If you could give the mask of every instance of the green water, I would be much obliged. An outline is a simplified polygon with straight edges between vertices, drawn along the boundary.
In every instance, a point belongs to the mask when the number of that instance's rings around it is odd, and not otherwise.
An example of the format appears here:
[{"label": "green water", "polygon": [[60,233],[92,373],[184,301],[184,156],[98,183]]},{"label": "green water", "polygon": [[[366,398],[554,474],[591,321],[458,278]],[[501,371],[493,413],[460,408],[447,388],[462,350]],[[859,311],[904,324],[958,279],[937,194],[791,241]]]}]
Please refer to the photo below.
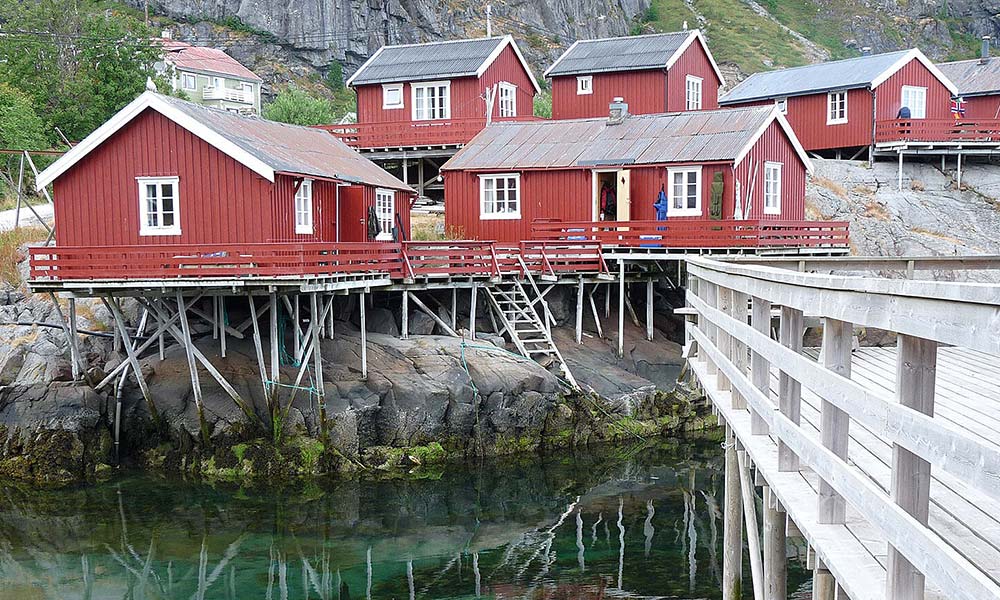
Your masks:
[{"label": "green water", "polygon": [[[0,599],[73,598],[108,599],[263,599],[554,598],[720,598],[722,455],[718,442],[692,441],[678,447],[606,448],[546,459],[504,459],[473,466],[451,466],[433,478],[392,481],[318,482],[290,491],[240,490],[135,475],[71,491],[41,492],[10,486],[0,487]],[[803,574],[793,565],[791,584],[800,584]]]}]

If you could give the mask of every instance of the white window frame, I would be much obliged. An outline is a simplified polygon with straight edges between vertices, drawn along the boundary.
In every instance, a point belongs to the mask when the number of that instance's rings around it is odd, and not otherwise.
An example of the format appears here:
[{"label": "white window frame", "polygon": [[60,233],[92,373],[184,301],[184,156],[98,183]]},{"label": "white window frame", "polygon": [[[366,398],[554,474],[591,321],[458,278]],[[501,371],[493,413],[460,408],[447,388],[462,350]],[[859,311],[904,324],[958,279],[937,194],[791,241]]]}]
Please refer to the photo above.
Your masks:
[{"label": "white window frame", "polygon": [[375,199],[375,210],[381,232],[376,236],[376,241],[391,241],[393,237],[392,233],[394,225],[395,211],[395,194],[394,190],[383,188],[377,188]]},{"label": "white window frame", "polygon": [[[403,84],[382,84],[382,96],[383,94],[382,108],[386,110],[402,109],[405,108],[405,103],[403,93]],[[398,93],[398,102],[394,103],[389,101],[389,92],[394,92]]]},{"label": "white window frame", "polygon": [[692,111],[701,110],[703,105],[702,98],[703,82],[703,78],[691,75],[687,75],[685,79],[685,110]]},{"label": "white window frame", "polygon": [[[764,214],[773,215],[780,215],[782,207],[782,175],[783,163],[770,161],[764,163],[764,189],[763,210]],[[774,174],[774,179],[770,176]]]},{"label": "white window frame", "polygon": [[[848,122],[848,90],[832,92],[827,93],[827,125],[842,124]],[[837,116],[835,116],[835,106],[840,104],[839,97],[843,98],[842,107],[842,115],[840,115],[840,106],[836,107]]]},{"label": "white window frame", "polygon": [[775,101],[775,104],[782,115],[787,115],[788,107],[788,97],[784,98],[780,98]]},{"label": "white window frame", "polygon": [[579,76],[576,78],[577,82],[577,95],[588,95],[593,94],[593,75],[587,75],[585,76]]},{"label": "white window frame", "polygon": [[[517,220],[521,219],[522,198],[521,193],[521,182],[519,173],[498,173],[494,174],[484,174],[479,176],[480,182],[480,220]],[[514,186],[516,207],[516,211],[506,212],[486,211],[487,195],[487,181],[492,181],[494,194],[493,201],[495,207],[496,197],[497,181],[510,179],[514,179]],[[508,191],[512,188],[504,188]],[[509,202],[509,198],[505,201]]]},{"label": "white window frame", "polygon": [[508,82],[500,82],[498,85],[498,113],[500,117],[517,117],[517,86]]},{"label": "white window frame", "polygon": [[[695,167],[679,167],[667,169],[668,178],[667,182],[668,202],[668,216],[702,216],[702,169],[700,165]],[[674,178],[675,174],[682,174],[685,176],[684,185],[685,191],[683,207],[677,207],[674,203]],[[693,208],[687,206],[687,197],[686,189],[689,184],[688,176],[694,172],[696,179],[696,206]]]},{"label": "white window frame", "polygon": [[[901,107],[906,106],[910,109],[911,119],[922,119],[926,118],[926,105],[927,87],[919,86],[911,86],[905,85],[901,87]],[[908,95],[912,98],[919,98],[921,102],[918,112],[915,105],[907,104],[906,100]]]},{"label": "white window frame", "polygon": [[313,206],[313,179],[303,179],[296,190],[293,203],[295,226],[295,234],[300,235],[312,235],[314,231]]},{"label": "white window frame", "polygon": [[[165,177],[136,177],[138,189],[139,215],[140,227],[139,236],[148,236],[181,235],[179,185],[179,177],[175,176]],[[163,222],[162,197],[162,188],[163,184],[171,184],[173,188],[173,212],[174,220],[173,225],[169,226],[158,225],[152,226],[148,224],[149,212],[148,199],[146,195],[146,185],[157,185],[157,207],[156,211],[158,224]]]},{"label": "white window frame", "polygon": [[[181,88],[186,91],[192,91],[197,89],[197,76],[193,74],[189,73],[183,73],[183,71],[180,75],[181,81]],[[190,82],[190,85],[187,84]]]},{"label": "white window frame", "polygon": [[[450,87],[450,81],[435,81],[433,82],[423,82],[411,84],[411,93],[412,121],[422,121],[445,120],[451,118]],[[445,87],[443,97],[442,106],[436,106],[432,109],[426,105],[427,95],[427,90],[440,88]],[[418,90],[424,90],[424,95],[423,106],[418,106],[417,98],[418,94]],[[442,116],[429,116],[429,110],[442,110]],[[423,116],[418,114],[421,108],[424,112]]]}]

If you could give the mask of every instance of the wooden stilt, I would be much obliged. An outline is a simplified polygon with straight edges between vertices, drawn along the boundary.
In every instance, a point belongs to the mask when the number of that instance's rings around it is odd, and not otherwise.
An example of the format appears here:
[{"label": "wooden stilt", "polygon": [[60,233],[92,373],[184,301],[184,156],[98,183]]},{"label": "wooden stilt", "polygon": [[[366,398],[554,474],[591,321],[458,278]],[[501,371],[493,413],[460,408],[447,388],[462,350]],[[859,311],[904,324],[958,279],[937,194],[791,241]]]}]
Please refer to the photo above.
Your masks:
[{"label": "wooden stilt", "polygon": [[813,573],[813,589],[812,596],[813,600],[835,600],[836,596],[836,583],[832,574],[826,567],[822,560],[816,558],[816,567]]},{"label": "wooden stilt", "polygon": [[202,391],[198,372],[193,350],[193,342],[190,335],[190,329],[187,317],[186,305],[181,291],[176,291],[176,297],[182,336],[181,342],[184,347],[187,358],[193,393],[199,419],[203,443],[207,444],[209,440],[209,435],[207,423],[204,414]]},{"label": "wooden stilt", "polygon": [[253,331],[253,340],[262,384],[265,396],[269,397],[270,393],[270,389],[268,383],[267,370],[263,353],[262,342],[258,320],[258,314],[253,296],[248,291],[247,295],[251,316],[251,320]]},{"label": "wooden stilt", "polygon": [[335,335],[335,322],[333,308],[334,296],[330,295],[327,301],[327,307],[325,310],[327,317],[328,338],[333,339]]},{"label": "wooden stilt", "polygon": [[957,187],[959,191],[961,191],[962,183],[962,154],[959,152],[957,155]]},{"label": "wooden stilt", "polygon": [[723,600],[740,600],[742,596],[742,546],[743,516],[740,477],[735,436],[731,428],[727,424],[726,429],[725,472],[725,494],[723,545],[723,580],[722,584]]},{"label": "wooden stilt", "polygon": [[[803,315],[802,311],[785,306],[781,307],[780,340],[782,344],[796,352],[801,353],[803,337]],[[795,423],[799,425],[801,410],[801,384],[783,372],[779,376],[779,408],[782,413]],[[799,469],[799,458],[785,443],[779,440],[778,449],[778,468],[782,471],[795,471]]]},{"label": "wooden stilt", "polygon": [[453,329],[442,319],[415,295],[411,292],[405,292],[416,306],[420,310],[432,318],[439,327],[449,335],[453,337],[459,337],[458,333]]},{"label": "wooden stilt", "polygon": [[624,322],[625,300],[626,295],[625,290],[625,264],[624,260],[619,260],[619,308],[618,331],[618,357],[621,358],[624,356]]},{"label": "wooden stilt", "polygon": [[402,294],[401,323],[401,339],[409,339],[409,292],[404,290]]},{"label": "wooden stilt", "polygon": [[[830,318],[825,318],[822,342],[822,351],[824,367],[842,376],[850,378],[851,372],[852,336],[853,328],[850,323]],[[848,457],[849,429],[850,419],[848,414],[829,401],[823,400],[821,404],[821,423],[820,428],[822,444],[846,462]],[[818,495],[818,507],[817,522],[827,524],[845,524],[846,514],[846,502],[826,481],[821,479]]]},{"label": "wooden stilt", "polygon": [[60,325],[67,340],[70,352],[71,371],[74,380],[79,380],[82,370],[82,360],[79,352],[78,339],[76,332],[76,322],[75,299],[69,298],[69,310],[70,316],[68,322],[64,316],[62,310],[54,293],[49,292],[49,296],[59,318]]},{"label": "wooden stilt", "polygon": [[772,492],[769,486],[763,486],[763,560],[764,600],[787,600],[786,516],[782,506]]},{"label": "wooden stilt", "polygon": [[[751,354],[751,373],[754,386],[769,396],[770,392],[770,363],[761,355],[754,350]],[[751,300],[751,322],[754,329],[769,336],[771,317],[771,302],[754,296]],[[751,435],[768,435],[769,427],[760,414],[751,409]]]},{"label": "wooden stilt", "polygon": [[310,297],[311,342],[313,347],[314,373],[314,381],[319,409],[320,430],[325,434],[326,426],[325,386],[323,378],[322,349],[320,337],[324,316],[320,311],[320,301],[316,292],[311,292]]},{"label": "wooden stilt", "polygon": [[760,541],[756,511],[756,505],[748,460],[745,451],[737,441],[737,459],[740,475],[740,483],[744,522],[750,557],[752,584],[754,592],[754,598],[764,599],[764,582]]},{"label": "wooden stilt", "polygon": [[118,331],[118,337],[123,341],[122,345],[126,353],[127,359],[130,365],[138,383],[142,394],[149,409],[151,417],[156,420],[158,415],[135,351],[129,339],[128,333],[122,313],[116,301],[113,297],[102,297],[102,301],[112,314]]},{"label": "wooden stilt", "polygon": [[[625,304],[629,315],[632,322],[635,327],[641,327],[641,324],[639,320],[636,312],[632,303],[630,293],[627,292],[625,295]],[[629,286],[628,290],[632,289]]]},{"label": "wooden stilt", "polygon": [[603,333],[602,326],[594,298],[594,292],[598,289],[598,285],[596,283],[591,290],[588,296],[590,306],[596,329],[599,337],[603,339],[604,338]]},{"label": "wooden stilt", "polygon": [[219,296],[219,321],[220,351],[221,358],[226,358],[227,348],[227,332],[226,317],[225,296]]},{"label": "wooden stilt", "polygon": [[577,344],[582,344],[583,313],[584,291],[584,285],[583,278],[581,275],[579,278],[577,287],[575,333],[575,339]]},{"label": "wooden stilt", "polygon": [[219,298],[218,296],[211,296],[212,308],[212,330],[213,340],[219,339],[219,325],[220,321]]},{"label": "wooden stilt", "polygon": [[293,308],[292,312],[294,325],[293,330],[293,348],[294,346],[296,356],[300,356],[303,343],[300,326],[301,322],[300,307],[300,294],[296,293],[293,297]]},{"label": "wooden stilt", "polygon": [[898,155],[898,166],[897,183],[898,191],[902,191],[903,171],[903,152],[899,150]]},{"label": "wooden stilt", "polygon": [[452,287],[451,292],[451,307],[450,311],[451,319],[451,328],[457,331],[457,289]]},{"label": "wooden stilt", "polygon": [[654,311],[654,283],[652,277],[647,281],[646,288],[646,336],[648,341],[652,341],[654,332],[654,323],[653,319]]},{"label": "wooden stilt", "polygon": [[280,382],[280,361],[279,346],[282,342],[278,338],[278,298],[275,292],[270,292],[269,296],[270,356],[271,367],[269,384],[269,402],[271,406],[271,411],[272,417],[277,415],[279,392],[278,385]]},{"label": "wooden stilt", "polygon": [[604,315],[605,319],[610,319],[610,309],[612,289],[613,283],[609,282],[606,287],[606,292],[604,296]]},{"label": "wooden stilt", "polygon": [[367,343],[366,320],[366,292],[362,292],[360,306],[360,325],[361,347],[362,379],[367,380],[368,369],[367,358]]},{"label": "wooden stilt", "polygon": [[476,337],[477,302],[478,292],[478,286],[473,283],[470,293],[470,319],[469,323],[470,339],[475,341]]}]

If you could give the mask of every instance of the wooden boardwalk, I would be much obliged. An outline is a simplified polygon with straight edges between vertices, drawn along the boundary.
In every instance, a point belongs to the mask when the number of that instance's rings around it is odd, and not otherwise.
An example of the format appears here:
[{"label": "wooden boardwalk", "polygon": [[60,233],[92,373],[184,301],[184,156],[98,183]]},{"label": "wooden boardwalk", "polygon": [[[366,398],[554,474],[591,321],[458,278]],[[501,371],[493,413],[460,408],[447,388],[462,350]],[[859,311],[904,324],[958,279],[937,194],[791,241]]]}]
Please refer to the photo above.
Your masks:
[{"label": "wooden boardwalk", "polygon": [[[891,599],[945,598],[1000,599],[1000,286],[797,273],[782,269],[695,259],[690,262],[691,367],[728,429],[731,460],[727,497],[728,554],[739,556],[742,535],[747,535],[755,598],[784,598],[784,566],[776,558],[788,527],[802,532],[814,555],[814,598]],[[898,332],[899,348],[852,348],[853,325]],[[822,318],[823,348],[801,348],[804,316]],[[725,598],[738,598],[732,590],[742,577],[734,557],[724,580]],[[763,500],[763,523],[759,530],[754,497],[759,486]],[[778,335],[772,336],[772,306],[781,306]]]}]

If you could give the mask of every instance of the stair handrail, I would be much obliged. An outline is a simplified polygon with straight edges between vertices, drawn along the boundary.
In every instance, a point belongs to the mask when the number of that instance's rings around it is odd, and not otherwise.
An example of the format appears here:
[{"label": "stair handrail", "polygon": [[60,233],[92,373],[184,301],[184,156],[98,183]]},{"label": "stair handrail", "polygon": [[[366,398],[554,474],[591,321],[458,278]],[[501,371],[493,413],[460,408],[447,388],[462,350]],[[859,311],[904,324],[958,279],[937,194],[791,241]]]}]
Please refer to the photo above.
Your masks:
[{"label": "stair handrail", "polygon": [[502,275],[498,258],[496,251],[496,247],[495,242],[490,241],[489,245],[490,255],[492,260],[494,272],[494,277],[498,279],[503,276]]},{"label": "stair handrail", "polygon": [[[547,302],[537,285],[524,260],[522,255],[518,254],[518,262],[522,270],[525,274],[525,278],[529,283],[533,291],[542,304],[545,317],[544,324],[551,337],[551,325],[556,323],[552,315]],[[537,311],[534,311],[534,306],[531,302],[529,306],[537,315]]]}]

